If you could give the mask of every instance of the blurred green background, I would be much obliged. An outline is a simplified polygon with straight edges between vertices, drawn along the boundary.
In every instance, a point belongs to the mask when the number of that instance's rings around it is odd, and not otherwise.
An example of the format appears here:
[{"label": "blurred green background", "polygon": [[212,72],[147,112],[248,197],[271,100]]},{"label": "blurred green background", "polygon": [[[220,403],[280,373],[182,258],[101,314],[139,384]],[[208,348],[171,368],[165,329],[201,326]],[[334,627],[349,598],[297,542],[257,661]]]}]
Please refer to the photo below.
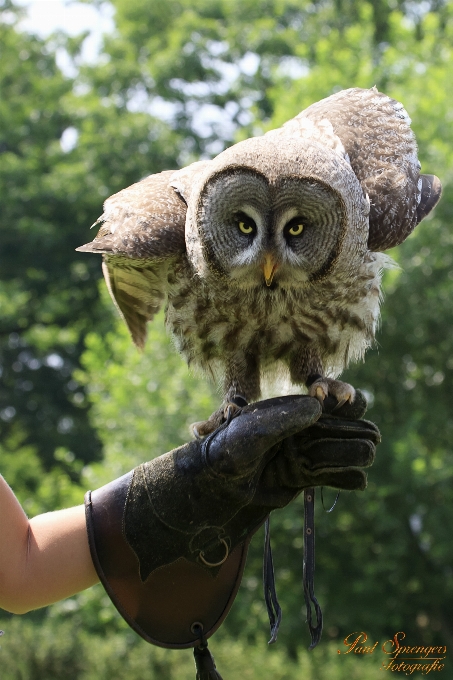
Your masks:
[{"label": "blurred green background", "polygon": [[[324,610],[325,628],[322,644],[310,654],[302,604],[302,506],[299,501],[273,515],[273,537],[278,591],[284,614],[278,645],[267,647],[267,622],[261,588],[262,535],[255,536],[238,600],[211,645],[224,679],[372,680],[381,676],[379,648],[368,658],[340,654],[346,634],[365,630],[372,645],[404,630],[410,643],[447,645],[446,678],[453,669],[453,389],[453,86],[453,1],[433,0],[112,0],[114,29],[105,36],[98,58],[88,64],[81,56],[87,33],[72,38],[60,30],[44,40],[20,28],[21,9],[8,0],[0,0],[0,310],[0,469],[30,515],[83,502],[83,493],[188,440],[188,423],[207,417],[219,400],[211,387],[190,374],[165,337],[162,314],[152,325],[145,353],[136,352],[101,283],[100,258],[75,253],[73,248],[93,238],[88,229],[101,212],[104,198],[149,174],[213,156],[232,143],[277,126],[313,102],[346,87],[376,87],[403,102],[413,120],[423,171],[438,174],[444,186],[443,201],[404,244],[390,253],[401,267],[387,272],[381,329],[365,363],[349,368],[344,378],[369,392],[369,417],[380,426],[384,438],[365,493],[342,494],[332,515],[318,509],[316,592]],[[120,619],[100,585],[76,597],[21,617],[1,612],[0,676],[2,680],[183,679],[195,676],[190,652],[163,651],[140,640]],[[63,54],[67,68],[58,67]]]}]

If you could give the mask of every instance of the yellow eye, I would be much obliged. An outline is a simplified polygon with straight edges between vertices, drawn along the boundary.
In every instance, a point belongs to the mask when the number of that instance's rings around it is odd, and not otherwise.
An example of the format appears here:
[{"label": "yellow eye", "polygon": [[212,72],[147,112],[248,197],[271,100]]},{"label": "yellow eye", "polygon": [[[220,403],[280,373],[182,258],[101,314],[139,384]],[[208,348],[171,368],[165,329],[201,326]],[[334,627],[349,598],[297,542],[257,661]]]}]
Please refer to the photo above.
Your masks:
[{"label": "yellow eye", "polygon": [[253,219],[251,218],[245,213],[241,211],[235,214],[235,219],[237,226],[242,233],[249,236],[256,232],[256,225]]},{"label": "yellow eye", "polygon": [[292,236],[299,236],[303,231],[304,227],[305,226],[301,223],[297,224],[293,224],[288,230],[288,234]]},{"label": "yellow eye", "polygon": [[238,224],[240,231],[245,234],[251,234],[254,230],[254,226],[253,226],[249,223],[243,221],[239,221]]}]

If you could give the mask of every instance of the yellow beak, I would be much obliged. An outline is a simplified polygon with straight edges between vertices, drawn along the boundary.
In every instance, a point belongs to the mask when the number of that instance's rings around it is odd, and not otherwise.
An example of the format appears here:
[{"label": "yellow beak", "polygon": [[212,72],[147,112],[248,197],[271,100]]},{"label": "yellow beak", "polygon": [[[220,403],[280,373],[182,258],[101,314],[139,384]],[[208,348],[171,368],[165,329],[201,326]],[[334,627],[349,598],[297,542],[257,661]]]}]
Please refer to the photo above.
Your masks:
[{"label": "yellow beak", "polygon": [[263,270],[265,281],[267,286],[271,285],[278,265],[274,261],[272,255],[268,254],[264,258]]}]

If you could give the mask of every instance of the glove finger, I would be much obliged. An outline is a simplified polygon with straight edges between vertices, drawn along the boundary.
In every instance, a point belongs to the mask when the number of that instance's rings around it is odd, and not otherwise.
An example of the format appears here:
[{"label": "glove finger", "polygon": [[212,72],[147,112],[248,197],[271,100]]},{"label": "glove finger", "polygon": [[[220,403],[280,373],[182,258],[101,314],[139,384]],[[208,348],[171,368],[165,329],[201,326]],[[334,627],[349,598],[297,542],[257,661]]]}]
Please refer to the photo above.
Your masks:
[{"label": "glove finger", "polygon": [[381,437],[379,430],[375,424],[369,421],[364,420],[354,421],[336,418],[329,415],[322,414],[318,421],[308,430],[303,433],[303,437],[315,440],[329,438],[354,439],[368,439],[372,441],[376,444],[380,443]]},{"label": "glove finger", "polygon": [[[334,439],[325,439],[306,444],[303,451],[300,455],[300,459],[304,467],[303,473],[306,474],[307,470],[307,461],[309,471],[320,470],[324,468],[367,467],[371,466],[374,462],[376,450],[374,443],[367,439],[356,439],[352,440]],[[293,453],[295,466],[297,466],[297,453]]]},{"label": "glove finger", "polygon": [[367,475],[362,469],[356,469],[352,467],[341,469],[321,470],[313,474],[313,482],[311,486],[326,486],[343,490],[364,490],[367,485]]},{"label": "glove finger", "polygon": [[321,406],[316,399],[299,395],[295,397],[269,400],[271,407],[263,407],[263,402],[246,408],[243,412],[230,423],[228,427],[218,433],[211,442],[209,456],[212,461],[217,455],[225,458],[224,453],[227,449],[230,463],[236,458],[242,469],[250,462],[255,460],[280,441],[299,432],[312,425],[321,415]]}]

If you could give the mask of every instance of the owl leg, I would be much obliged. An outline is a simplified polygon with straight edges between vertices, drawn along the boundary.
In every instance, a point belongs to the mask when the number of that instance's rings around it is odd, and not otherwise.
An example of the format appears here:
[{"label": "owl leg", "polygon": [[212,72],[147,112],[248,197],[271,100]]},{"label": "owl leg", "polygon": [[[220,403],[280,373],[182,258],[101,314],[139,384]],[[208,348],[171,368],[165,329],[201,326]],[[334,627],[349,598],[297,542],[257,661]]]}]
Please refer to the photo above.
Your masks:
[{"label": "owl leg", "polygon": [[257,356],[253,354],[247,354],[246,356],[234,357],[227,362],[224,380],[224,384],[225,404],[237,396],[242,396],[247,402],[257,400],[260,395],[260,371],[259,360]]},{"label": "owl leg", "polygon": [[317,398],[322,405],[326,397],[330,395],[336,398],[338,402],[335,409],[339,408],[347,402],[353,403],[355,396],[355,390],[353,386],[345,382],[325,377],[321,360],[315,351],[308,348],[304,348],[292,355],[289,366],[290,370],[291,379],[293,383],[305,385],[308,389],[308,395]]},{"label": "owl leg", "polygon": [[233,415],[243,406],[250,401],[258,399],[260,395],[259,359],[251,354],[245,357],[232,357],[227,360],[224,382],[224,391],[225,397],[223,402],[219,409],[212,413],[208,420],[199,422],[192,424],[192,428],[193,432],[197,438],[203,438],[215,430],[225,421],[227,417]]}]

